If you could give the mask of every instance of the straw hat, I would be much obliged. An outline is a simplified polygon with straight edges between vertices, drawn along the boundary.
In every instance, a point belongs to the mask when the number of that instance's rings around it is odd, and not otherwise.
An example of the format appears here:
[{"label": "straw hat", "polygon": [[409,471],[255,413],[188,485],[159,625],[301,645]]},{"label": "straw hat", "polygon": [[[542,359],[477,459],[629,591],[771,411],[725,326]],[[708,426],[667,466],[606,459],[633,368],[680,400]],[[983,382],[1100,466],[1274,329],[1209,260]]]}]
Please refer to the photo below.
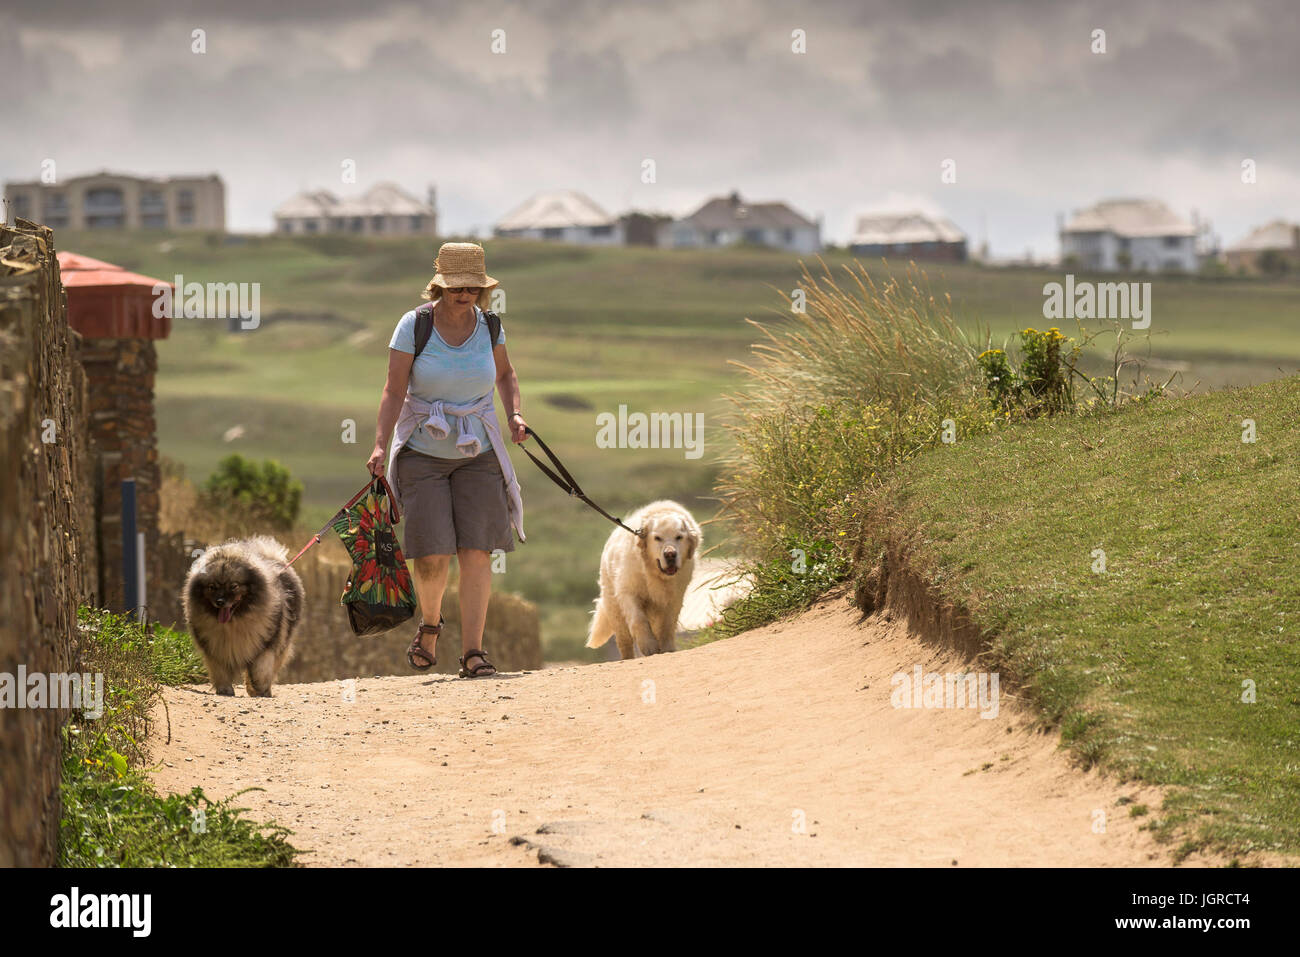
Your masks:
[{"label": "straw hat", "polygon": [[479,308],[486,308],[490,300],[490,291],[498,285],[498,281],[485,273],[485,255],[482,247],[474,243],[448,242],[441,245],[435,263],[436,272],[425,289],[423,299],[436,300],[441,297],[443,288],[480,287],[480,292],[477,301]]}]

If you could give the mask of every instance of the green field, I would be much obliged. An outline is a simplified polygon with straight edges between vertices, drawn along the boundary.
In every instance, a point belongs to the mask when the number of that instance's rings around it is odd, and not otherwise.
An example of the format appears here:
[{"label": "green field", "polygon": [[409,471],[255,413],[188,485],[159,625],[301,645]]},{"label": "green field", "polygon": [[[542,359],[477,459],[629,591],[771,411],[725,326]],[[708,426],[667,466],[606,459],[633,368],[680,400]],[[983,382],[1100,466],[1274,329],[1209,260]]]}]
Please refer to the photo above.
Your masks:
[{"label": "green field", "polygon": [[[713,514],[717,458],[726,449],[727,435],[712,423],[728,404],[721,398],[748,380],[735,363],[749,361],[758,333],[745,319],[782,323],[780,290],[793,291],[799,276],[798,257],[774,251],[742,248],[702,252],[637,248],[601,249],[521,241],[488,240],[488,268],[509,297],[502,316],[527,420],[561,457],[589,495],[616,514],[663,496],[684,502],[703,521]],[[304,483],[303,525],[319,525],[363,482],[387,360],[387,342],[400,315],[416,303],[431,273],[436,241],[118,233],[56,234],[57,248],[84,253],[157,278],[261,284],[261,326],[252,332],[229,333],[223,320],[176,319],[169,339],[158,344],[157,410],[160,453],[184,464],[190,476],[201,482],[227,453],[276,458]],[[1183,386],[1259,383],[1300,368],[1300,283],[1153,277],[1152,377],[1183,367]],[[539,603],[549,658],[580,657],[602,544],[613,526],[579,502],[566,498],[517,448],[512,456],[524,486],[526,544],[517,546],[498,585]],[[930,271],[935,294],[951,293],[956,317],[967,329],[990,326],[995,344],[1023,326],[1044,327],[1042,285],[1061,273],[960,265]],[[705,414],[705,457],[687,460],[680,450],[598,449],[594,440],[596,412],[616,412],[620,403],[632,410]],[[730,531],[719,523],[705,526],[706,546],[722,541]],[[347,419],[356,423],[356,444],[341,440]],[[237,425],[244,434],[228,443],[222,435]],[[825,255],[832,269],[848,257]]]}]

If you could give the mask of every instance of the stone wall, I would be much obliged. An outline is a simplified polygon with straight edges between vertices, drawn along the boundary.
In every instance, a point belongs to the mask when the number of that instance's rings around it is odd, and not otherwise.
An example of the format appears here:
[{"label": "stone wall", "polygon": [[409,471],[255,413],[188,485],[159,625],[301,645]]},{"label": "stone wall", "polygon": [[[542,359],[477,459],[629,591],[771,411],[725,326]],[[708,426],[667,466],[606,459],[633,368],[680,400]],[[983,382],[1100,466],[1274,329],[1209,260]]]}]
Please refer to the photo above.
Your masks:
[{"label": "stone wall", "polygon": [[[13,227],[0,225],[0,467],[0,672],[16,677],[20,665],[29,673],[67,672],[75,668],[76,607],[98,602],[94,555],[96,550],[88,441],[86,379],[73,353],[78,334],[68,328],[51,230],[19,219]],[[49,866],[57,861],[61,756],[59,731],[67,710],[0,707],[0,866]]]}]

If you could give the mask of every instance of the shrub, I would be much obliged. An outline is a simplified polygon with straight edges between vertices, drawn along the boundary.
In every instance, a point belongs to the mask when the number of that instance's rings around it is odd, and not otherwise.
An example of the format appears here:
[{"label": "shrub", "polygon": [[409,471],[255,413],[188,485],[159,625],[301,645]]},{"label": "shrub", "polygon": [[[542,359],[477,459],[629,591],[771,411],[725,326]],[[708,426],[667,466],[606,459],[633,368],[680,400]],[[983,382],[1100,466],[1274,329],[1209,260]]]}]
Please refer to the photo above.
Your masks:
[{"label": "shrub", "polygon": [[[1077,367],[1083,347],[1097,338],[1101,331],[1090,333],[1081,327],[1080,340],[1064,336],[1055,326],[1044,332],[1029,327],[1018,334],[1021,359],[1018,368],[1005,349],[990,348],[980,353],[977,359],[989,398],[1005,419],[1030,419],[1045,415],[1073,414],[1096,407],[1115,408],[1130,400],[1144,400],[1163,394],[1174,376],[1164,383],[1149,383],[1144,391],[1135,393],[1119,389],[1120,370],[1134,361],[1125,348],[1130,331],[1119,320],[1109,323],[1116,336],[1112,359],[1112,374],[1104,377],[1088,376]],[[1075,392],[1075,380],[1081,380],[1090,393],[1086,402]]]},{"label": "shrub", "polygon": [[1029,418],[1072,411],[1076,404],[1073,383],[1074,375],[1083,375],[1076,370],[1080,349],[1076,344],[1062,356],[1062,345],[1073,345],[1074,340],[1061,334],[1058,328],[1052,326],[1046,333],[1028,327],[1019,333],[1022,358],[1019,369],[1013,368],[1005,351],[1001,349],[984,350],[978,357],[989,395],[1003,412]]},{"label": "shrub", "polygon": [[217,469],[205,484],[203,494],[206,506],[231,513],[233,518],[253,524],[266,524],[277,530],[289,530],[298,516],[303,488],[300,482],[292,479],[288,470],[273,460],[265,460],[258,464],[236,453],[222,460]]}]

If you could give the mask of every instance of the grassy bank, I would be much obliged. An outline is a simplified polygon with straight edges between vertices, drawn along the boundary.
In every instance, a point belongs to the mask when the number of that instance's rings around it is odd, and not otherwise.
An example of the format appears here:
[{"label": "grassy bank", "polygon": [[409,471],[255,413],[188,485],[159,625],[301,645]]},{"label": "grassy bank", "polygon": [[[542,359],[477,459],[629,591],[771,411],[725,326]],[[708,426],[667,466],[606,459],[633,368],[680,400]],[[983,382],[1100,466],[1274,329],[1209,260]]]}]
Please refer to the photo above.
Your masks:
[{"label": "grassy bank", "polygon": [[1080,763],[1169,788],[1170,798],[1147,825],[1164,838],[1178,838],[1180,854],[1208,845],[1231,852],[1300,850],[1300,753],[1294,730],[1300,723],[1300,648],[1293,633],[1300,610],[1300,586],[1289,573],[1298,535],[1300,378],[1182,398],[1153,389],[1128,390],[1080,371],[1074,342],[1056,330],[1025,329],[1006,353],[964,333],[946,300],[931,294],[922,276],[907,282],[842,271],[803,279],[808,311],[771,330],[726,423],[736,443],[719,491],[753,545],[754,593],[725,614],[704,639],[726,636],[804,607],[835,581],[851,576],[866,586],[882,548],[905,557],[905,567],[887,569],[929,585],[933,601],[963,609],[982,636],[982,669],[998,671],[1039,709]]},{"label": "grassy bank", "polygon": [[[962,603],[988,637],[987,666],[1007,674],[1031,697],[1080,761],[1174,789],[1153,827],[1183,836],[1183,851],[1209,844],[1233,850],[1300,850],[1300,585],[1293,572],[1298,532],[1300,377],[1265,385],[1125,408],[1103,418],[1053,418],[943,446],[901,466],[879,496],[890,505],[867,534],[909,543],[910,564],[947,598]],[[1242,442],[1246,419],[1255,422],[1256,442]]]},{"label": "grassy bank", "polygon": [[130,618],[84,608],[79,615],[81,671],[103,675],[103,714],[92,718],[76,710],[64,730],[59,862],[64,867],[193,867],[292,866],[297,852],[286,840],[290,832],[276,825],[261,825],[244,818],[235,795],[219,800],[210,799],[200,788],[163,798],[156,794],[146,772],[147,754],[143,745],[149,730],[149,715],[162,685],[204,681],[205,672],[188,636],[162,627],[149,634]]}]

